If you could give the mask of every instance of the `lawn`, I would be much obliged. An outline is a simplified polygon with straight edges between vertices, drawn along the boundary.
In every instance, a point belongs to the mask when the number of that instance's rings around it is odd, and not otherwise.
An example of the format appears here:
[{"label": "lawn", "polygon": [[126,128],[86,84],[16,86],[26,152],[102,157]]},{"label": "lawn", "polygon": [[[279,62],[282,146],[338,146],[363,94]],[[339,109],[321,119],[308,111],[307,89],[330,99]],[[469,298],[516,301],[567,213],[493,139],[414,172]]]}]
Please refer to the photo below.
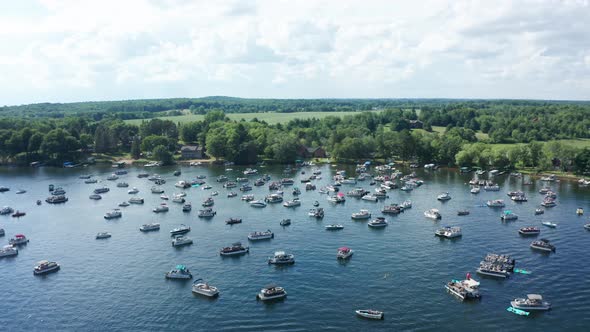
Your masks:
[{"label": "lawn", "polygon": [[[330,116],[335,116],[340,117],[357,114],[362,112],[304,112],[284,113],[269,112],[265,113],[231,113],[225,114],[232,120],[240,121],[242,119],[249,121],[255,118],[259,120],[264,121],[270,124],[284,123],[294,119],[307,119],[312,118],[321,119]],[[204,115],[200,115],[188,114],[189,115],[172,116],[158,117],[158,118],[182,123],[194,121],[201,121],[204,119]],[[126,120],[127,123],[138,125],[143,121],[149,121],[149,119],[134,119],[132,120]]]}]

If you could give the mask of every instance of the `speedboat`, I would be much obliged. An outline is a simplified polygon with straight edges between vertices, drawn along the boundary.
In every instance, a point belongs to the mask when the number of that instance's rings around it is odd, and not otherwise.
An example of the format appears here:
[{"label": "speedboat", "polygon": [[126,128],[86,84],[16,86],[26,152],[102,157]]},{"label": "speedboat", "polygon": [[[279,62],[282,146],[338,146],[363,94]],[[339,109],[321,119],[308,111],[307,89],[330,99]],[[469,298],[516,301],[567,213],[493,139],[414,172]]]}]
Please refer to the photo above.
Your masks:
[{"label": "speedboat", "polygon": [[353,254],[353,250],[347,247],[339,247],[337,253],[337,259],[346,259],[350,258]]},{"label": "speedboat", "polygon": [[152,193],[156,194],[160,194],[164,193],[164,189],[157,187],[152,187],[151,190]]},{"label": "speedboat", "polygon": [[154,208],[153,211],[154,213],[158,213],[167,212],[169,211],[169,207],[164,203],[162,203],[162,204]]},{"label": "speedboat", "polygon": [[583,227],[587,230],[589,230],[590,232],[590,223],[586,223]]},{"label": "speedboat", "polygon": [[437,200],[442,201],[447,201],[451,199],[451,197],[449,193],[448,192],[444,192],[446,193],[443,193],[437,196]]},{"label": "speedboat", "polygon": [[504,207],[505,205],[504,201],[499,199],[495,200],[488,200],[486,203],[487,206],[490,207],[494,207],[492,208],[499,207]]},{"label": "speedboat", "polygon": [[291,220],[289,219],[284,219],[280,221],[280,225],[283,226],[287,226],[291,225]]},{"label": "speedboat", "polygon": [[329,224],[331,225],[326,225],[325,228],[327,230],[340,230],[344,228],[344,226],[340,224]]},{"label": "speedboat", "polygon": [[469,278],[462,281],[457,280],[453,280],[447,283],[445,287],[449,292],[463,300],[470,298],[480,298],[479,287],[480,283],[473,279]]},{"label": "speedboat", "polygon": [[169,200],[169,197],[167,195],[163,194],[159,197],[163,200]]},{"label": "speedboat", "polygon": [[18,249],[16,248],[12,245],[6,245],[0,249],[0,258],[5,257],[15,256],[18,255]]},{"label": "speedboat", "polygon": [[111,234],[107,232],[99,232],[101,233],[97,233],[96,238],[97,239],[103,239],[110,238],[111,236]]},{"label": "speedboat", "polygon": [[26,190],[22,189],[20,189],[16,191],[16,194],[22,194],[26,193]]},{"label": "speedboat", "polygon": [[546,252],[555,252],[556,248],[551,244],[549,240],[545,239],[539,239],[541,240],[533,241],[530,246],[533,250],[534,249]]},{"label": "speedboat", "polygon": [[220,255],[224,256],[239,255],[244,254],[249,252],[249,247],[244,247],[240,242],[236,242],[231,245],[232,246],[225,247],[220,250]]},{"label": "speedboat", "polygon": [[60,269],[60,265],[56,262],[44,260],[37,263],[38,264],[34,269],[34,275],[40,275],[58,271]]},{"label": "speedboat", "polygon": [[460,227],[454,227],[446,226],[442,228],[435,231],[435,235],[440,237],[449,238],[454,238],[461,237],[462,235],[462,231]]},{"label": "speedboat", "polygon": [[192,206],[191,203],[187,203],[183,205],[182,210],[184,212],[190,212],[192,210]]},{"label": "speedboat", "polygon": [[502,221],[508,221],[517,220],[518,218],[518,216],[510,211],[511,210],[507,210],[502,213],[501,218]]},{"label": "speedboat", "polygon": [[66,196],[62,195],[58,195],[56,196],[51,196],[46,199],[46,202],[50,204],[55,204],[64,203],[68,201],[68,199]]},{"label": "speedboat", "polygon": [[181,180],[181,181],[176,182],[174,186],[178,188],[184,188],[182,189],[188,188],[192,185],[191,184],[186,182],[186,181]]},{"label": "speedboat", "polygon": [[314,217],[320,219],[324,217],[324,209],[319,207],[318,208],[310,209],[309,213],[308,214],[309,216]]},{"label": "speedboat", "polygon": [[[244,201],[249,202],[254,201],[254,195],[251,194],[241,195],[241,200]],[[266,204],[263,205],[266,206]]]},{"label": "speedboat", "polygon": [[257,295],[257,299],[264,301],[271,300],[279,299],[283,298],[287,296],[287,292],[284,289],[284,288],[273,285],[269,285],[264,288],[263,287]]},{"label": "speedboat", "polygon": [[289,264],[294,264],[295,262],[294,255],[292,254],[287,254],[283,251],[277,251],[274,253],[274,257],[269,258],[268,260],[268,264],[284,265]]},{"label": "speedboat", "polygon": [[544,214],[544,210],[540,208],[537,208],[535,211],[535,215],[539,215]]},{"label": "speedboat", "polygon": [[424,215],[427,219],[428,218],[436,220],[442,219],[442,217],[438,209],[431,209],[426,211],[425,210]]},{"label": "speedboat", "polygon": [[341,193],[339,193],[339,194],[331,196],[328,196],[328,201],[338,204],[339,203],[344,203],[346,199],[345,200],[345,196]]},{"label": "speedboat", "polygon": [[540,223],[543,225],[551,228],[556,228],[557,226],[558,225],[549,221],[544,221]]},{"label": "speedboat", "polygon": [[129,203],[132,204],[144,204],[144,199],[142,198],[136,197],[132,197],[134,198],[129,199]]},{"label": "speedboat", "polygon": [[219,292],[217,287],[212,286],[207,283],[202,280],[204,279],[198,279],[196,280],[195,280],[192,287],[192,291],[193,293],[203,295],[209,297],[213,297],[218,296]]},{"label": "speedboat", "polygon": [[237,193],[235,192],[229,192],[227,195],[228,198],[235,197],[237,196]]},{"label": "speedboat", "polygon": [[378,197],[375,195],[369,194],[367,194],[361,197],[362,201],[363,200],[369,201],[376,202],[378,201]]},{"label": "speedboat", "polygon": [[358,309],[360,310],[355,310],[355,313],[359,316],[364,318],[380,320],[384,319],[384,313],[381,311],[370,309]]},{"label": "speedboat", "polygon": [[182,235],[180,234],[185,234],[191,231],[191,227],[183,224],[182,223],[179,227],[175,228],[170,231],[171,236]]},{"label": "speedboat", "polygon": [[377,217],[377,218],[367,223],[369,227],[378,228],[386,227],[388,224],[388,222],[382,217]]},{"label": "speedboat", "polygon": [[0,215],[4,215],[13,213],[14,211],[14,209],[10,207],[7,206],[3,207],[0,211]]},{"label": "speedboat", "polygon": [[25,235],[21,234],[16,234],[14,238],[12,238],[9,240],[9,244],[14,246],[19,245],[27,244],[29,242],[29,238],[28,240]]},{"label": "speedboat", "polygon": [[135,187],[131,188],[133,189],[128,190],[128,194],[135,194],[139,193],[139,190]]},{"label": "speedboat", "polygon": [[579,215],[583,215],[584,213],[584,212],[583,208],[580,207],[576,209],[576,214]]},{"label": "speedboat", "polygon": [[184,236],[181,236],[183,235],[175,237],[172,241],[172,246],[176,247],[178,246],[189,245],[193,243],[193,241],[191,238]]},{"label": "speedboat", "polygon": [[173,196],[172,202],[182,204],[186,201],[184,197],[177,196]]},{"label": "speedboat", "polygon": [[104,215],[104,219],[113,219],[122,217],[122,213],[119,209],[115,209],[112,211],[108,212]]},{"label": "speedboat", "polygon": [[551,309],[551,304],[548,302],[543,300],[543,296],[536,294],[528,294],[526,298],[517,298],[510,302],[511,306],[516,309],[532,311],[530,310],[547,310]]},{"label": "speedboat", "polygon": [[261,240],[270,239],[274,238],[274,234],[272,231],[268,230],[267,231],[257,232],[253,232],[248,235],[248,239],[252,241]]},{"label": "speedboat", "polygon": [[479,194],[481,189],[479,188],[481,187],[473,187],[470,191],[471,194]]},{"label": "speedboat", "polygon": [[283,196],[279,194],[271,194],[265,197],[265,202],[270,203],[279,203],[283,201]]},{"label": "speedboat", "polygon": [[114,181],[118,179],[119,178],[116,174],[112,173],[114,174],[109,175],[106,179],[110,181]]},{"label": "speedboat", "polygon": [[524,227],[519,229],[519,234],[523,235],[524,236],[532,236],[540,234],[541,230],[537,227]]},{"label": "speedboat", "polygon": [[216,215],[216,211],[214,211],[210,208],[206,208],[206,209],[199,210],[198,215],[199,218],[211,218],[215,216]]},{"label": "speedboat", "polygon": [[358,212],[352,213],[351,218],[357,220],[364,219],[368,219],[371,217],[371,213],[369,211],[365,209],[362,209]]},{"label": "speedboat", "polygon": [[286,207],[296,207],[301,205],[301,203],[299,199],[297,198],[292,199],[294,200],[290,200],[283,203],[283,206]]},{"label": "speedboat", "polygon": [[212,189],[212,186],[207,184],[205,184],[202,188],[202,190],[207,190]]},{"label": "speedboat", "polygon": [[145,224],[141,226],[140,226],[139,230],[143,232],[155,231],[160,229],[160,224],[158,223],[152,223],[148,224]]},{"label": "speedboat", "polygon": [[227,225],[231,225],[235,224],[242,223],[242,219],[240,218],[230,218],[225,221]]},{"label": "speedboat", "polygon": [[192,274],[191,274],[189,269],[184,265],[177,265],[175,268],[165,274],[166,279],[190,279],[192,278]]},{"label": "speedboat", "polygon": [[89,199],[95,200],[99,200],[102,199],[102,196],[98,194],[91,194],[89,197]]},{"label": "speedboat", "polygon": [[544,207],[553,207],[557,205],[554,199],[547,198],[540,204]]},{"label": "speedboat", "polygon": [[26,215],[26,213],[18,210],[16,210],[12,215],[12,217],[21,217]]},{"label": "speedboat", "polygon": [[254,200],[249,203],[251,207],[263,208],[266,207],[267,204],[263,201],[258,200]]},{"label": "speedboat", "polygon": [[118,204],[119,207],[126,207],[130,205],[131,204],[126,201],[124,201]]}]

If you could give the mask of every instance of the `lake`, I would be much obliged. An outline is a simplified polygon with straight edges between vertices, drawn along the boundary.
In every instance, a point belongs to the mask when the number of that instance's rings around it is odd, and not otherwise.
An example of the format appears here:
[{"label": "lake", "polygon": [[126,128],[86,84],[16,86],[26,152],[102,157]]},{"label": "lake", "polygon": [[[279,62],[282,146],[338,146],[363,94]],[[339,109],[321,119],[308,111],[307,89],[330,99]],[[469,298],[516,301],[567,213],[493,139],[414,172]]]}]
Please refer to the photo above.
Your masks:
[{"label": "lake", "polygon": [[[183,167],[181,177],[171,175],[176,168],[131,168],[117,181],[106,181],[114,169],[97,167],[67,169],[51,168],[0,168],[0,185],[12,188],[0,196],[0,205],[27,212],[25,217],[0,216],[0,227],[7,232],[0,242],[4,246],[13,234],[24,233],[31,243],[20,248],[18,257],[0,259],[0,282],[4,304],[0,314],[0,330],[174,330],[305,331],[314,330],[351,331],[382,330],[443,331],[447,330],[520,331],[527,329],[583,331],[589,326],[590,292],[587,281],[590,233],[583,228],[589,217],[574,214],[579,205],[589,211],[590,188],[566,181],[550,184],[558,196],[558,205],[535,217],[534,211],[543,199],[537,191],[545,185],[539,181],[524,187],[521,179],[504,176],[496,178],[502,190],[470,195],[468,181],[474,175],[445,170],[416,170],[425,184],[411,192],[391,190],[387,200],[376,203],[348,197],[344,204],[332,205],[324,194],[306,190],[299,180],[312,174],[309,166],[289,175],[301,189],[302,206],[292,209],[275,203],[259,210],[240,200],[239,188],[227,189],[215,181],[215,176],[242,177],[243,168],[234,165],[231,172],[217,166]],[[170,212],[155,214],[151,210],[163,201],[150,191],[153,183],[136,175],[141,172],[158,173],[168,182],[162,186],[168,196],[181,191],[173,183],[203,175],[213,189],[185,188],[194,210],[183,214],[180,204],[169,202]],[[474,274],[481,260],[489,252],[509,254],[517,260],[516,266],[533,272],[528,275],[516,274],[505,280],[490,279]],[[220,296],[213,300],[191,294],[191,281],[165,280],[164,274],[178,264],[186,264],[195,278],[202,278],[220,289]],[[389,227],[371,230],[365,221],[353,221],[350,214],[366,208],[378,217],[384,204],[397,203],[410,199],[414,207],[396,216],[387,216]],[[537,292],[553,304],[553,310],[524,317],[505,311],[512,299]],[[461,302],[445,291],[445,282],[464,277],[468,271],[481,283],[482,300]],[[529,249],[532,238],[518,236],[520,226],[541,226],[541,238],[548,238],[557,248],[556,253],[544,254]],[[126,191],[137,186],[146,203],[122,208],[123,218],[105,221],[103,215],[131,197]],[[273,283],[284,287],[288,293],[286,300],[270,303],[256,301],[255,296],[263,286]],[[182,224],[191,225],[192,246],[172,248],[169,230]],[[490,199],[505,199],[506,208],[520,216],[516,222],[500,222],[501,210],[480,206]],[[237,241],[250,245],[250,253],[240,257],[221,258],[218,250]],[[202,202],[213,191],[218,191],[213,208],[218,214],[209,221],[196,217]],[[64,204],[45,204],[49,184],[64,187],[70,200]],[[45,276],[33,276],[32,269],[42,259],[58,261],[62,270]],[[266,264],[277,249],[295,254],[296,264],[284,267]],[[462,227],[463,237],[452,241],[434,237],[435,230],[445,225]],[[372,321],[355,317],[354,309],[373,308],[386,312],[384,321]],[[248,242],[247,233],[271,229],[275,235],[273,240]],[[323,179],[314,181],[319,188],[329,184],[338,167],[320,166]],[[327,212],[322,221],[308,217],[307,213],[316,199]],[[340,246],[350,246],[355,252],[349,261],[339,263],[335,253]],[[505,193],[523,189],[530,201],[514,204]],[[112,189],[98,201],[88,199],[94,188],[105,185]],[[258,168],[275,180],[285,177],[282,167]],[[423,211],[437,207],[444,218],[437,222],[424,218]],[[161,231],[142,233],[137,228],[151,222],[161,223]],[[269,193],[267,184],[249,191],[261,200]],[[79,175],[92,174],[101,181],[96,184],[85,184]],[[326,231],[323,226],[340,222],[345,228],[340,231]],[[437,194],[448,191],[453,198],[447,202],[436,201]],[[242,217],[243,223],[229,226],[224,223],[230,217]],[[96,233],[106,231],[113,234],[108,240],[95,240]],[[553,229],[542,226],[541,221],[553,221],[559,225]],[[284,217],[293,220],[289,227],[278,226]],[[457,210],[468,208],[472,214],[458,217]],[[130,188],[116,188],[118,181],[129,182]],[[372,191],[369,180],[356,184]],[[285,199],[291,199],[291,187],[285,187]],[[355,185],[342,185],[341,191],[347,193]],[[238,192],[238,197],[226,198],[230,190]],[[355,169],[344,167],[351,176]],[[21,188],[28,192],[15,194]]]}]

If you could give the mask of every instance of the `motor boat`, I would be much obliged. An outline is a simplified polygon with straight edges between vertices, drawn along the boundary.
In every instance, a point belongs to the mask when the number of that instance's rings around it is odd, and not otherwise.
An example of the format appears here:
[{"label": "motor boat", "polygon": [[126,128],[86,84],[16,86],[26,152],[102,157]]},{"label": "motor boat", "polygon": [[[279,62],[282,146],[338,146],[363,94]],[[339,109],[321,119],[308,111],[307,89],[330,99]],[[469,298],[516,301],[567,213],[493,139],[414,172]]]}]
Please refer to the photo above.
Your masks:
[{"label": "motor boat", "polygon": [[544,212],[544,209],[538,208],[535,210],[535,215],[539,215],[544,214],[545,210]]},{"label": "motor boat", "polygon": [[360,198],[363,200],[374,202],[376,202],[378,201],[378,197],[375,195],[371,194],[367,194],[363,196]]},{"label": "motor boat", "polygon": [[214,205],[214,199],[211,197],[209,197],[203,201],[202,206],[205,207],[209,207]]},{"label": "motor boat", "polygon": [[291,225],[291,220],[289,219],[284,219],[280,221],[280,225],[283,226],[287,226]]},{"label": "motor boat", "polygon": [[276,194],[271,194],[265,197],[265,202],[268,203],[279,203],[283,201],[283,196],[275,193]]},{"label": "motor boat", "polygon": [[121,188],[125,188],[129,187],[129,184],[125,182],[119,182],[118,184],[117,182],[117,187]]},{"label": "motor boat", "polygon": [[228,181],[228,177],[224,175],[221,175],[216,178],[216,182],[224,182]]},{"label": "motor boat", "polygon": [[536,294],[528,294],[526,298],[517,298],[510,302],[511,306],[516,309],[532,311],[530,310],[550,310],[552,305],[548,302],[543,300],[543,296]]},{"label": "motor boat", "polygon": [[541,206],[546,207],[553,207],[557,205],[555,201],[556,200],[550,199],[545,199],[541,204]]},{"label": "motor boat", "polygon": [[447,238],[454,238],[461,237],[462,235],[462,231],[460,227],[455,226],[455,227],[446,226],[442,228],[435,231],[435,235],[440,237]]},{"label": "motor boat", "polygon": [[191,203],[187,203],[183,205],[182,210],[184,212],[190,212],[192,210],[192,206]]},{"label": "motor boat", "polygon": [[191,231],[191,227],[183,224],[182,223],[179,227],[175,228],[170,231],[171,236],[173,236],[185,234]]},{"label": "motor boat", "polygon": [[169,200],[169,197],[167,195],[163,194],[159,197],[163,200]]},{"label": "motor boat", "polygon": [[130,201],[127,201],[131,204],[144,204],[144,199],[142,198],[136,197],[134,197],[128,200]]},{"label": "motor boat", "polygon": [[317,208],[310,209],[309,213],[308,214],[309,216],[314,217],[320,219],[324,217],[324,209],[319,207]]},{"label": "motor boat", "polygon": [[519,234],[525,236],[535,236],[541,233],[540,229],[537,227],[524,227],[519,229]]},{"label": "motor boat", "polygon": [[442,201],[447,201],[451,199],[451,197],[449,193],[448,192],[444,192],[446,193],[443,193],[437,196],[437,200]]},{"label": "motor boat", "polygon": [[339,193],[339,194],[331,196],[328,196],[328,201],[329,201],[336,204],[340,203],[344,203],[346,199],[345,200],[345,196],[341,193]]},{"label": "motor boat", "polygon": [[8,206],[4,206],[0,211],[0,215],[12,214],[14,211],[14,209]]},{"label": "motor boat", "polygon": [[237,193],[235,192],[229,192],[227,195],[228,198],[235,197],[237,196]]},{"label": "motor boat", "polygon": [[169,207],[164,203],[162,203],[162,204],[156,207],[152,210],[155,213],[160,213],[167,212],[169,211]]},{"label": "motor boat", "polygon": [[12,217],[16,217],[18,218],[26,215],[26,213],[18,210],[16,210],[12,215]]},{"label": "motor boat", "polygon": [[206,209],[199,210],[198,215],[199,218],[211,218],[215,216],[216,215],[216,211],[214,211],[210,208],[206,208]]},{"label": "motor boat", "polygon": [[493,264],[480,264],[480,267],[475,271],[479,274],[497,278],[507,278],[510,276],[510,272],[505,269],[502,268]]},{"label": "motor boat", "polygon": [[205,184],[202,188],[202,190],[208,190],[212,189],[212,186],[211,186],[207,184]]},{"label": "motor boat", "polygon": [[172,202],[175,203],[183,204],[186,201],[184,197],[177,196],[173,196]]},{"label": "motor boat", "polygon": [[481,190],[480,187],[473,187],[470,191],[471,194],[479,194]]},{"label": "motor boat", "polygon": [[247,183],[240,186],[239,190],[243,192],[251,191],[252,189],[252,187],[248,184]]},{"label": "motor boat", "polygon": [[151,189],[151,193],[156,194],[160,194],[164,193],[164,189],[157,187],[152,187]]},{"label": "motor boat", "polygon": [[248,168],[242,173],[245,175],[254,175],[258,173],[259,172],[255,169]]},{"label": "motor boat", "polygon": [[501,218],[502,221],[510,221],[517,220],[518,218],[518,216],[510,211],[511,210],[507,210],[502,213]]},{"label": "motor boat", "polygon": [[65,195],[65,193],[66,193],[64,189],[60,187],[57,188],[56,187],[52,194],[55,195]]},{"label": "motor boat", "polygon": [[370,309],[358,309],[360,310],[355,310],[355,313],[359,316],[365,318],[371,319],[382,320],[384,319],[384,313],[381,311]]},{"label": "motor boat", "polygon": [[124,201],[118,204],[119,207],[127,207],[131,204],[126,201]]},{"label": "motor boat", "polygon": [[112,236],[111,233],[107,232],[100,232],[99,234],[98,232],[95,238],[98,239],[106,239],[111,237]]},{"label": "motor boat", "polygon": [[459,210],[457,213],[458,216],[465,216],[470,214],[470,211],[468,210]]},{"label": "motor boat", "polygon": [[390,204],[392,205],[387,205],[382,208],[381,213],[386,214],[398,214],[402,212],[403,212],[404,209],[399,205],[395,204]]},{"label": "motor boat", "polygon": [[240,218],[230,218],[225,221],[227,225],[231,225],[235,224],[242,223],[242,219]]},{"label": "motor boat", "polygon": [[209,284],[203,281],[203,279],[198,279],[193,283],[192,290],[193,293],[203,295],[209,297],[213,297],[218,296],[219,292],[217,287],[209,285]]},{"label": "motor boat", "polygon": [[102,196],[98,194],[91,194],[89,197],[89,199],[94,200],[98,200],[102,199]]},{"label": "motor boat", "polygon": [[431,209],[424,212],[424,216],[431,219],[438,220],[442,219],[442,217],[438,209]]},{"label": "motor boat", "polygon": [[18,249],[16,248],[12,245],[4,245],[0,250],[0,258],[14,256],[18,255]]},{"label": "motor boat", "polygon": [[183,235],[175,237],[172,241],[172,246],[176,247],[185,245],[189,245],[193,243],[193,241],[191,238],[184,236]]},{"label": "motor boat", "polygon": [[551,244],[549,240],[545,239],[539,239],[541,240],[533,241],[530,246],[530,247],[537,250],[547,252],[555,252],[556,248]]},{"label": "motor boat", "polygon": [[220,250],[220,255],[223,256],[241,255],[249,252],[249,247],[244,247],[240,242],[236,242],[231,245],[232,246],[225,247]]},{"label": "motor boat", "polygon": [[590,231],[590,223],[585,223],[587,224],[583,224],[585,225],[583,226],[585,229]]},{"label": "motor boat", "polygon": [[41,275],[58,271],[60,269],[60,265],[56,262],[44,260],[37,263],[38,265],[34,267],[34,275]]},{"label": "motor boat", "polygon": [[26,190],[22,189],[20,189],[16,191],[16,194],[22,194],[26,193]]},{"label": "motor boat", "polygon": [[355,188],[346,193],[350,197],[359,197],[359,198],[367,194],[369,192],[362,188]]},{"label": "motor boat", "polygon": [[128,190],[128,194],[135,194],[139,193],[139,190],[135,187],[131,188],[133,189]]},{"label": "motor boat", "polygon": [[285,265],[290,264],[294,264],[295,262],[294,255],[292,254],[287,254],[283,251],[277,251],[274,253],[274,257],[269,258],[268,260],[268,264]]},{"label": "motor boat", "polygon": [[16,234],[15,237],[10,239],[9,242],[10,245],[14,246],[27,244],[29,242],[29,238],[28,240],[25,235],[21,234]]},{"label": "motor boat", "polygon": [[294,187],[292,191],[292,195],[297,196],[301,194],[301,192],[299,188],[298,187]]},{"label": "motor boat", "polygon": [[480,297],[479,289],[480,283],[477,281],[469,277],[469,278],[462,281],[457,280],[453,280],[447,283],[445,287],[450,293],[458,297],[462,300],[476,298]]},{"label": "motor boat", "polygon": [[229,188],[233,188],[237,187],[237,183],[232,181],[231,182],[227,182],[223,184],[223,187],[229,189]]},{"label": "motor boat", "polygon": [[109,192],[111,190],[107,187],[101,187],[94,189],[93,193],[96,194],[100,194]]},{"label": "motor boat", "polygon": [[504,201],[500,199],[496,199],[498,200],[488,200],[486,203],[487,206],[490,207],[494,208],[499,207],[504,207],[505,205]]},{"label": "motor boat", "polygon": [[350,258],[353,254],[353,250],[347,247],[339,247],[337,251],[337,259],[346,259]]},{"label": "motor boat", "polygon": [[186,182],[186,181],[181,180],[177,182],[176,182],[174,186],[178,188],[180,188],[185,189],[190,187],[191,185],[191,184]]},{"label": "motor boat", "polygon": [[344,226],[340,224],[329,224],[331,225],[326,225],[325,228],[327,230],[340,230],[344,228]]},{"label": "motor boat", "polygon": [[264,301],[280,299],[284,298],[287,296],[287,292],[281,287],[279,287],[275,285],[269,285],[264,288],[263,287],[257,295],[257,299]]},{"label": "motor boat", "polygon": [[351,218],[356,220],[367,219],[371,218],[371,214],[368,210],[364,209],[362,209],[358,212],[352,213]]},{"label": "motor boat", "polygon": [[[249,202],[254,201],[254,195],[251,194],[241,195],[241,200],[244,201]],[[266,204],[265,205],[266,207]]]},{"label": "motor boat", "polygon": [[160,224],[158,223],[152,223],[148,224],[144,224],[141,226],[140,226],[139,230],[143,232],[156,231],[160,229]]},{"label": "motor boat", "polygon": [[584,214],[584,212],[583,208],[580,207],[576,209],[576,214],[580,216]]},{"label": "motor boat", "polygon": [[556,228],[557,226],[558,225],[549,221],[544,221],[540,223],[543,225],[551,228]]},{"label": "motor boat", "polygon": [[368,227],[377,228],[387,227],[388,223],[383,217],[377,217],[377,218],[369,222],[368,223]]},{"label": "motor boat", "polygon": [[299,199],[297,198],[292,199],[294,200],[285,201],[283,204],[284,207],[296,207],[301,205],[301,203]]},{"label": "motor boat", "polygon": [[68,199],[66,196],[62,195],[58,195],[56,196],[52,196],[48,197],[45,201],[50,204],[55,204],[64,203],[68,201]]},{"label": "motor boat", "polygon": [[484,190],[487,191],[499,191],[500,189],[500,187],[498,185],[494,184],[492,185],[488,185],[484,186]]},{"label": "motor boat", "polygon": [[266,207],[268,205],[263,201],[258,200],[254,200],[249,203],[251,207],[262,208]]},{"label": "motor boat", "polygon": [[249,234],[248,235],[248,239],[252,241],[261,240],[270,239],[274,238],[274,234],[272,231],[268,230],[267,231],[257,232],[253,232]]},{"label": "motor boat", "polygon": [[122,213],[119,209],[115,209],[112,211],[108,212],[104,215],[104,219],[114,219],[122,217]]},{"label": "motor boat", "polygon": [[177,170],[173,172],[173,176],[180,176],[181,175],[181,171],[179,170]]},{"label": "motor boat", "polygon": [[106,179],[110,181],[114,181],[118,179],[119,178],[116,174],[112,173],[114,174],[109,175]]},{"label": "motor boat", "polygon": [[191,279],[192,275],[189,269],[184,265],[177,265],[175,268],[165,274],[165,278],[170,279]]}]

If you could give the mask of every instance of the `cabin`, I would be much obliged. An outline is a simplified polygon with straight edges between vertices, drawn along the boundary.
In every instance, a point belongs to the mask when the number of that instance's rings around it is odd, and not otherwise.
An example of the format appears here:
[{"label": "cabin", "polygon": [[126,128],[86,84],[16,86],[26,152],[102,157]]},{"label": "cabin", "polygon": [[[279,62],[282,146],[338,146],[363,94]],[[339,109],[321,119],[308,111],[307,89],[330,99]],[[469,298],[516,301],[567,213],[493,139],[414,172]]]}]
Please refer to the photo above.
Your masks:
[{"label": "cabin", "polygon": [[423,122],[419,120],[410,120],[409,123],[409,127],[412,129],[423,129]]},{"label": "cabin", "polygon": [[327,154],[325,150],[321,147],[317,147],[313,148],[300,145],[297,149],[297,155],[304,158],[327,158]]},{"label": "cabin", "polygon": [[185,159],[203,159],[204,156],[202,147],[197,145],[185,145],[180,148],[182,158]]}]

